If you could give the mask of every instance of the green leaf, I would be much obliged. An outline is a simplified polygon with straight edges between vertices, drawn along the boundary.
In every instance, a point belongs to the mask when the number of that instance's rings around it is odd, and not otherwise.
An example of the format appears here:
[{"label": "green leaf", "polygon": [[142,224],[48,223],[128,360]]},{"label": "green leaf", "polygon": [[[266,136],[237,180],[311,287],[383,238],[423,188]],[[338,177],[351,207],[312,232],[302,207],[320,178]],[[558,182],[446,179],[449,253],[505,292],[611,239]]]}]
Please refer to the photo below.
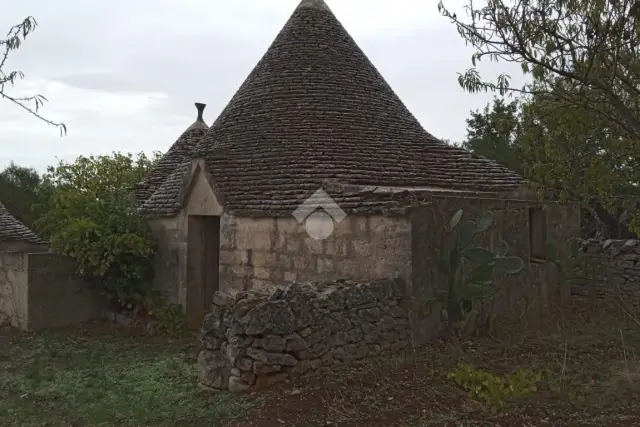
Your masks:
[{"label": "green leaf", "polygon": [[481,300],[489,298],[495,295],[499,292],[498,288],[488,285],[484,285],[472,283],[467,286],[464,296],[465,299],[472,300]]},{"label": "green leaf", "polygon": [[492,252],[485,248],[480,247],[471,248],[467,249],[463,252],[463,256],[470,261],[476,264],[487,264],[494,260],[495,256]]},{"label": "green leaf", "polygon": [[458,231],[457,240],[457,246],[459,250],[463,250],[470,244],[473,239],[477,227],[475,222],[471,221],[469,221],[462,223]]},{"label": "green leaf", "polygon": [[470,283],[482,284],[491,281],[493,277],[494,267],[488,264],[483,264],[475,267],[472,271],[470,277]]},{"label": "green leaf", "polygon": [[451,230],[452,229],[453,229],[457,226],[461,219],[463,214],[463,210],[461,209],[459,209],[459,210],[455,212],[450,221]]},{"label": "green leaf", "polygon": [[492,212],[488,211],[479,219],[476,231],[478,233],[486,231],[493,223],[494,216]]},{"label": "green leaf", "polygon": [[496,256],[503,257],[507,254],[509,247],[507,242],[501,239],[497,246],[496,252]]},{"label": "green leaf", "polygon": [[520,272],[524,267],[524,263],[522,259],[518,257],[514,256],[508,256],[506,257],[500,257],[496,258],[496,267],[504,271],[509,274],[514,274]]}]

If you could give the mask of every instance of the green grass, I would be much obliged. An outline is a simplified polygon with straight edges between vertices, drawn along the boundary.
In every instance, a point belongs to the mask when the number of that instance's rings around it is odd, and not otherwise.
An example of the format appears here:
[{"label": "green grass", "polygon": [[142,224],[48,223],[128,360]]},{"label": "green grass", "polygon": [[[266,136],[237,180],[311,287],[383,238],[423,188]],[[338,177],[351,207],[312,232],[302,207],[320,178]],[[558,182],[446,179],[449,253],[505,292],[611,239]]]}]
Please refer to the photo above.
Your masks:
[{"label": "green grass", "polygon": [[195,341],[193,337],[181,340],[162,337],[135,337],[115,328],[79,335],[77,331],[63,331],[51,333],[27,334],[0,328],[0,426],[13,426],[77,425],[82,426],[180,426],[217,426],[243,414],[252,404],[251,399],[222,393],[214,395],[200,391],[197,387],[194,349],[189,345]]}]

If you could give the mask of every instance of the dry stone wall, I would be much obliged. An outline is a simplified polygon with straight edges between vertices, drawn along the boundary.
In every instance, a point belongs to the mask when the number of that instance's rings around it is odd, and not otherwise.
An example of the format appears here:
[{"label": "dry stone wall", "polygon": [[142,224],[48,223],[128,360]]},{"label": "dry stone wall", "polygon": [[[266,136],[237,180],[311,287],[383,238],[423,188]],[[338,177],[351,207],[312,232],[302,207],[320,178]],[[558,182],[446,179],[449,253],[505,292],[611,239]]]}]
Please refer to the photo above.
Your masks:
[{"label": "dry stone wall", "polygon": [[626,304],[640,306],[640,240],[600,240],[591,239],[580,241],[580,248],[584,255],[584,273],[572,284],[572,293],[597,298],[622,298]]},{"label": "dry stone wall", "polygon": [[202,348],[198,360],[200,384],[208,388],[238,392],[260,389],[291,376],[300,375],[323,367],[373,356],[383,353],[397,352],[408,347],[410,340],[408,312],[403,308],[405,284],[399,279],[359,283],[343,280],[321,283],[294,283],[281,288],[243,292],[236,295],[217,293],[210,313],[206,316],[201,333]]}]

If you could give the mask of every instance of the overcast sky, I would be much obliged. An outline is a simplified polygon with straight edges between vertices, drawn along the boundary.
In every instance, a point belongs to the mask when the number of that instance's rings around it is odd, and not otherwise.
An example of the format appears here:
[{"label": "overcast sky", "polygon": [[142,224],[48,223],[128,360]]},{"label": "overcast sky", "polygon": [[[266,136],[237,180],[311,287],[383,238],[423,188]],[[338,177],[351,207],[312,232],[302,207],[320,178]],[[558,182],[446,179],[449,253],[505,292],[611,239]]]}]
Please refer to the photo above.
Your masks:
[{"label": "overcast sky", "polygon": [[[58,130],[44,124],[6,101],[0,100],[0,168],[12,161],[42,170],[58,158],[70,160],[81,154],[97,154],[115,151],[165,151],[195,118],[194,102],[206,102],[205,119],[210,126],[265,51],[298,4],[300,0],[112,0],[105,2],[81,0],[23,0],[3,2],[0,29],[3,33],[29,15],[34,15],[39,25],[19,51],[12,53],[6,70],[21,69],[27,77],[12,89],[12,94],[44,94],[49,100],[42,111],[49,118],[66,123],[69,135],[61,139]],[[465,137],[465,121],[471,110],[481,108],[492,98],[492,94],[467,94],[458,86],[456,73],[471,67],[471,50],[458,35],[454,26],[437,12],[437,0],[326,0],[329,6],[394,89],[429,132],[439,137],[459,141]],[[482,65],[483,78],[505,71],[521,80],[518,69],[495,63]],[[464,0],[445,0],[445,4],[459,9]]]}]

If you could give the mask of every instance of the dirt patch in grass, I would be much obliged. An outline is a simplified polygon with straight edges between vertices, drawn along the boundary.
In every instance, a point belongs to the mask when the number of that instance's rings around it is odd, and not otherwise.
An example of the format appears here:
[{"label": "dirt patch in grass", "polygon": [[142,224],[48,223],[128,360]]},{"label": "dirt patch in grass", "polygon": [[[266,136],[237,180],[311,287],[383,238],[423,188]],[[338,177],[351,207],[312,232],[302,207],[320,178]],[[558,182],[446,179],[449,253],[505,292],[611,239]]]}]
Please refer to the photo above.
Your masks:
[{"label": "dirt patch in grass", "polygon": [[[578,300],[574,304],[537,327],[537,333],[523,332],[522,322],[498,324],[498,333],[491,339],[478,338],[464,342],[440,342],[390,358],[380,359],[333,368],[303,379],[286,383],[261,395],[263,399],[241,420],[230,422],[229,426],[239,427],[296,426],[396,426],[400,427],[453,426],[640,426],[640,323],[614,306],[597,306]],[[500,375],[507,375],[521,368],[530,368],[543,376],[535,392],[523,398],[508,400],[504,409],[494,413],[485,405],[470,398],[455,382],[445,377],[460,362]]]},{"label": "dirt patch in grass", "polygon": [[0,426],[126,426],[215,426],[243,414],[252,403],[252,399],[222,394],[213,396],[197,390],[195,359],[197,342],[194,336],[184,338],[148,337],[131,330],[102,323],[97,323],[77,328],[34,334],[21,333],[9,328],[0,328],[0,414]]}]

